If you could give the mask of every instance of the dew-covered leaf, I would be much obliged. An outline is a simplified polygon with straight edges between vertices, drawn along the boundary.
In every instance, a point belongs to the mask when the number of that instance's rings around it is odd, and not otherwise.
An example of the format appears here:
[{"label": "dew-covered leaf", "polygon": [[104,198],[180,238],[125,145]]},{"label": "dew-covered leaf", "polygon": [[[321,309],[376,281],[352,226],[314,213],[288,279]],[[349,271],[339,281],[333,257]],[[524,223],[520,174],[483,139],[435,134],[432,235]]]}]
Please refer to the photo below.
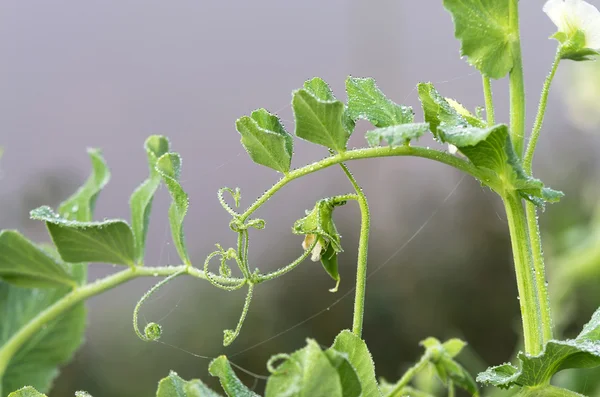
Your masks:
[{"label": "dew-covered leaf", "polygon": [[212,361],[209,366],[209,370],[210,374],[218,378],[227,396],[232,397],[261,397],[252,391],[243,384],[237,377],[226,357],[222,355]]},{"label": "dew-covered leaf", "polygon": [[342,386],[342,382],[336,368],[314,340],[307,340],[307,346],[293,353],[279,365],[275,368],[275,372],[268,378],[265,395],[267,397],[277,397],[281,396],[300,397],[317,396],[340,397],[344,396]]},{"label": "dew-covered leaf", "polygon": [[562,341],[554,340],[549,341],[540,355],[532,356],[519,352],[520,369],[510,364],[504,364],[500,366],[490,368],[477,377],[478,382],[505,388],[513,386],[535,386],[545,384],[557,373],[565,369],[580,368],[591,368],[600,366],[600,308],[594,314],[590,321],[576,338]]},{"label": "dew-covered leaf", "polygon": [[175,246],[184,264],[191,265],[185,242],[183,226],[183,222],[189,206],[188,196],[179,183],[179,179],[182,163],[181,157],[176,153],[166,153],[157,160],[157,170],[161,175],[169,191],[172,198],[172,202],[169,209],[169,219],[172,236]]},{"label": "dew-covered leaf", "polygon": [[395,147],[409,144],[411,140],[415,140],[421,137],[425,132],[429,130],[429,123],[411,123],[409,124],[403,124],[371,130],[366,133],[366,138],[369,145],[371,147],[379,146],[382,141],[391,147]]},{"label": "dew-covered leaf", "polygon": [[253,161],[258,164],[266,166],[282,173],[287,173],[290,168],[293,151],[293,138],[285,129],[276,116],[263,109],[259,109],[252,112],[250,116],[244,116],[236,121],[236,127],[241,136],[241,142]]},{"label": "dew-covered leaf", "polygon": [[[101,151],[97,149],[88,149],[88,153],[92,164],[92,172],[84,184],[71,196],[58,207],[58,212],[61,217],[70,220],[85,222],[89,222],[93,220],[93,215],[95,204],[100,192],[110,180],[110,172],[101,154]],[[81,263],[79,264],[73,264],[73,276],[80,284],[84,284],[87,280],[87,264]]]},{"label": "dew-covered leaf", "polygon": [[[48,392],[54,379],[58,374],[58,368],[70,361],[74,353],[82,343],[86,324],[86,312],[83,303],[79,303],[55,319],[48,322],[23,344],[10,359],[0,382],[0,396],[5,396],[8,392],[16,390],[26,386],[32,386],[42,392]],[[0,281],[0,346],[4,345],[15,333],[37,316],[41,312],[56,302],[69,292],[69,288],[63,287],[51,289],[27,289],[8,284]]]},{"label": "dew-covered leaf", "polygon": [[461,105],[457,101],[448,100],[440,95],[432,83],[419,83],[417,88],[424,114],[425,121],[430,124],[430,128],[436,139],[439,139],[438,128],[442,123],[448,128],[461,126],[465,127],[469,125],[482,128],[486,125],[476,117],[471,114]]},{"label": "dew-covered leaf", "polygon": [[45,251],[37,246],[17,231],[9,230],[0,231],[0,278],[7,282],[23,287],[38,288],[44,288],[62,286],[69,286],[73,287],[77,285],[76,281],[69,275],[65,269],[64,264],[59,263],[50,255]]},{"label": "dew-covered leaf", "polygon": [[169,151],[169,142],[167,138],[159,135],[149,136],[144,145],[147,155],[150,176],[131,194],[130,201],[132,230],[135,238],[135,260],[137,264],[143,262],[145,249],[146,238],[148,226],[154,195],[161,182],[161,178],[156,169],[156,163],[158,158]]},{"label": "dew-covered leaf", "polygon": [[70,263],[87,262],[95,262],[134,266],[134,240],[133,233],[129,225],[124,220],[108,220],[101,222],[82,222],[66,219],[53,212],[51,208],[44,206],[31,211],[31,218],[46,222],[47,227],[58,252],[63,260]]},{"label": "dew-covered leaf", "polygon": [[374,78],[360,78],[348,77],[346,81],[346,89],[348,97],[348,111],[351,118],[355,120],[364,119],[372,123],[375,127],[382,128],[402,124],[412,123],[414,120],[414,114],[411,107],[399,105],[393,102],[386,97],[377,86]]},{"label": "dew-covered leaf", "polygon": [[30,386],[27,386],[9,394],[8,397],[46,397],[46,395],[38,392],[36,389]]},{"label": "dew-covered leaf", "polygon": [[186,381],[177,375],[175,372],[171,371],[168,377],[164,378],[160,381],[156,395],[156,397],[221,397],[220,395],[209,388],[200,380],[196,379],[190,381]]},{"label": "dew-covered leaf", "polygon": [[[448,126],[443,123],[438,129],[439,140],[456,146],[473,164],[484,171],[492,173],[489,181],[483,181],[489,186],[500,193],[501,189],[513,189],[518,192],[521,197],[541,207],[546,202],[556,202],[562,197],[562,193],[548,188],[539,180],[531,177],[525,173],[520,160],[516,154],[508,132],[508,126],[501,124],[486,128],[482,128],[458,126]],[[495,186],[496,179],[501,180],[503,185]]]},{"label": "dew-covered leaf", "polygon": [[345,151],[347,142],[350,136],[351,131],[347,131],[348,123],[344,104],[335,98],[329,88],[325,89],[326,83],[319,78],[315,78],[306,82],[303,88],[298,90],[293,93],[292,106],[294,112],[295,124],[295,134],[299,137],[310,142],[318,144],[339,152]]},{"label": "dew-covered leaf", "polygon": [[348,330],[343,330],[336,338],[331,348],[338,352],[345,354],[348,360],[356,372],[361,384],[363,397],[376,397],[381,396],[378,386],[375,373],[375,369],[372,357],[365,342],[357,336]]},{"label": "dew-covered leaf", "polygon": [[469,63],[478,69],[482,74],[495,79],[499,79],[507,75],[513,69],[513,57],[511,48],[514,35],[510,26],[510,0],[444,0],[443,4],[452,15],[455,27],[455,37],[461,41],[461,55],[466,56]]}]

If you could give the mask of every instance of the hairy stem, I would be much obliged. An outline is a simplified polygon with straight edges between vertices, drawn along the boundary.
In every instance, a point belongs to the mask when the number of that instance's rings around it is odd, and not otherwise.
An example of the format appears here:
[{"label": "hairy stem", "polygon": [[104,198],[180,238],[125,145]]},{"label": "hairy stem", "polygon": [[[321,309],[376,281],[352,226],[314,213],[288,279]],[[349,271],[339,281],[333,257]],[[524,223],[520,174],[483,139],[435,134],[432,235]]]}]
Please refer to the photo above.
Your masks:
[{"label": "hairy stem", "polygon": [[492,91],[491,82],[490,78],[486,76],[482,76],[484,96],[485,98],[485,103],[487,122],[488,126],[492,126],[495,125],[495,113],[493,101],[493,96]]},{"label": "hairy stem", "polygon": [[[184,265],[180,266],[162,267],[136,267],[127,269],[92,283],[80,287],[72,291],[40,313],[15,333],[4,345],[0,347],[0,379],[13,356],[24,343],[32,337],[46,324],[55,319],[78,303],[117,286],[132,279],[139,277],[156,276],[170,276],[180,273],[185,273],[198,278],[207,279],[206,275],[201,271],[195,268]],[[240,282],[244,280],[240,279],[232,279],[219,277],[220,281],[225,283]]]},{"label": "hairy stem", "polygon": [[379,147],[351,150],[328,157],[322,160],[292,171],[287,174],[261,196],[240,216],[240,220],[244,221],[253,213],[267,201],[278,191],[292,181],[301,177],[343,162],[354,160],[385,157],[408,156],[421,157],[437,161],[446,164],[471,175],[476,178],[483,181],[484,176],[479,169],[469,162],[465,160],[447,153],[436,150],[421,147],[401,146],[399,147]]},{"label": "hairy stem", "polygon": [[396,396],[394,395],[399,395],[403,388],[405,388],[418,372],[422,370],[426,367],[429,362],[431,358],[431,354],[428,350],[421,358],[413,367],[409,368],[401,378],[396,384],[393,390],[389,395]]},{"label": "hairy stem", "polygon": [[542,92],[534,125],[523,162],[525,170],[528,174],[532,174],[532,163],[535,151],[545,116],[550,88],[557,71],[561,58],[561,52],[558,50],[553,63],[551,70],[544,83]]},{"label": "hairy stem", "polygon": [[513,67],[510,73],[509,81],[510,87],[510,131],[515,150],[520,158],[523,152],[525,125],[525,95],[523,67],[520,37],[519,19],[518,0],[510,0],[509,7],[510,28],[512,35],[511,49],[513,60]]},{"label": "hairy stem", "polygon": [[362,330],[364,314],[367,274],[368,246],[370,226],[370,213],[368,203],[365,195],[358,183],[345,164],[340,163],[341,167],[353,186],[356,192],[361,213],[361,224],[358,251],[357,269],[355,295],[352,332],[358,337],[362,337]]},{"label": "hairy stem", "polygon": [[532,255],[525,211],[521,200],[516,193],[510,192],[503,197],[507,216],[511,239],[517,283],[522,321],[523,325],[524,346],[526,354],[537,355],[542,351],[542,329],[538,293],[536,287],[536,281],[532,264]]}]

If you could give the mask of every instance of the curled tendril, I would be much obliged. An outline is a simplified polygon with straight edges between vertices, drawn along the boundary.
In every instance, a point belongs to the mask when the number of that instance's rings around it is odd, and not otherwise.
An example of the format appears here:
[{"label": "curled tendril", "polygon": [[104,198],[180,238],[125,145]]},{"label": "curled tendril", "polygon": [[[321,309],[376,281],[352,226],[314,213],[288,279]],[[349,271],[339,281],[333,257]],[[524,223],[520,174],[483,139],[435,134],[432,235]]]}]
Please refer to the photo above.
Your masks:
[{"label": "curled tendril", "polygon": [[233,189],[225,187],[218,190],[218,198],[220,203],[225,210],[231,215],[235,218],[239,217],[239,214],[229,206],[225,200],[224,195],[225,191],[226,192],[230,193],[235,203],[236,208],[239,207],[241,197],[241,193],[239,188]]},{"label": "curled tendril", "polygon": [[273,356],[268,359],[267,364],[267,368],[269,372],[273,375],[279,375],[285,372],[282,370],[278,370],[274,365],[275,361],[284,360],[278,367],[282,366],[285,362],[289,361],[301,368],[300,364],[290,355],[285,353],[281,353]]},{"label": "curled tendril", "polygon": [[257,219],[252,219],[245,223],[238,217],[234,217],[230,223],[229,226],[231,230],[238,233],[246,230],[250,228],[254,228],[255,229],[260,230],[265,229],[266,223],[263,219],[255,218]]},{"label": "curled tendril", "polygon": [[146,325],[144,329],[144,333],[142,334],[139,329],[138,324],[139,311],[143,303],[155,292],[161,287],[180,275],[186,273],[186,270],[182,270],[167,277],[156,284],[142,296],[134,308],[133,317],[133,324],[134,330],[138,337],[143,340],[149,342],[158,340],[162,333],[162,328],[159,324],[152,322]]},{"label": "curled tendril", "polygon": [[208,269],[210,261],[217,256],[221,257],[219,270],[222,275],[227,274],[231,275],[231,269],[227,263],[228,260],[234,259],[240,267],[240,261],[237,254],[233,248],[225,250],[218,244],[216,244],[217,250],[211,253],[206,259],[204,265],[204,272],[209,282],[214,286],[227,291],[233,291],[242,288],[244,284],[248,281],[245,279],[231,285],[222,284],[215,279],[216,275]]},{"label": "curled tendril", "polygon": [[223,345],[228,346],[236,339],[240,332],[248,312],[250,303],[252,299],[254,286],[253,282],[248,282],[248,290],[240,318],[238,322],[235,330],[231,330],[227,329],[223,331],[224,333]]}]

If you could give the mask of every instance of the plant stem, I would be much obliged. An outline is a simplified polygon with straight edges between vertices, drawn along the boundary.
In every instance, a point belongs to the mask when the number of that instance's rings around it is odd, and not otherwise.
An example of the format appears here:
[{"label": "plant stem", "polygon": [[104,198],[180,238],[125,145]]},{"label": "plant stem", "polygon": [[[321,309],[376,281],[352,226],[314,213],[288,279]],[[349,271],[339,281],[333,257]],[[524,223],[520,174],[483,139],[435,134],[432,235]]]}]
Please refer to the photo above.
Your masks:
[{"label": "plant stem", "polygon": [[525,202],[529,238],[532,255],[532,261],[535,278],[536,288],[541,319],[541,324],[542,338],[541,342],[543,346],[553,338],[553,322],[547,283],[541,238],[536,206],[530,202]]},{"label": "plant stem", "polygon": [[429,351],[427,351],[416,364],[408,370],[405,373],[401,378],[396,384],[393,390],[389,395],[395,396],[395,395],[400,393],[404,387],[406,387],[418,372],[425,368],[431,359],[431,355]]},{"label": "plant stem", "polygon": [[486,76],[482,76],[483,84],[483,88],[485,100],[486,113],[487,121],[488,126],[492,126],[495,125],[495,112],[494,108],[492,91],[491,82],[490,78]]},{"label": "plant stem", "polygon": [[[526,205],[526,212],[533,263],[541,317],[542,333],[542,343],[544,344],[553,337],[552,324],[553,323],[548,292],[542,246],[541,241],[539,223],[537,217],[537,209],[533,203],[528,202]],[[561,53],[558,49],[551,70],[545,81],[543,88],[536,118],[534,125],[524,158],[524,166],[525,172],[531,175],[533,158],[543,123],[545,115],[550,88],[561,60]]]},{"label": "plant stem", "polygon": [[244,213],[240,215],[240,220],[244,221],[254,212],[267,201],[278,191],[290,182],[301,177],[343,162],[362,159],[371,158],[406,156],[422,157],[443,163],[469,174],[483,182],[490,182],[483,179],[487,177],[470,162],[460,158],[441,151],[420,147],[413,147],[404,145],[399,147],[380,147],[351,150],[328,157],[322,160],[306,166],[293,170],[287,174],[253,203]]},{"label": "plant stem", "polygon": [[521,200],[515,192],[510,192],[503,196],[508,222],[510,232],[518,290],[520,307],[523,326],[524,343],[525,353],[533,355],[539,354],[542,350],[542,332],[540,310],[535,278],[534,271],[532,267],[532,255],[528,233],[527,221],[523,205]]},{"label": "plant stem", "polygon": [[544,83],[542,92],[534,125],[523,162],[525,170],[528,174],[532,174],[532,163],[534,154],[544,120],[550,88],[557,71],[561,58],[561,53],[558,49],[551,70]]},{"label": "plant stem", "polygon": [[518,0],[510,0],[509,7],[509,13],[510,27],[512,35],[511,49],[513,60],[513,67],[510,73],[509,81],[510,87],[510,128],[511,136],[515,150],[518,156],[521,157],[523,152],[525,125],[525,94],[522,57],[520,37]]},{"label": "plant stem", "polygon": [[[158,267],[136,267],[127,269],[92,283],[80,287],[69,293],[41,312],[34,318],[16,332],[4,345],[0,347],[0,379],[2,376],[10,361],[19,348],[46,324],[53,320],[78,303],[137,277],[152,276],[171,276],[178,273],[185,273],[202,279],[206,279],[204,272],[192,267],[184,265],[180,266]],[[223,282],[230,282],[236,279],[219,278]]]},{"label": "plant stem", "polygon": [[353,323],[352,332],[360,338],[362,335],[362,330],[364,314],[367,274],[368,247],[370,226],[370,213],[367,199],[362,189],[358,184],[356,180],[344,163],[339,164],[353,186],[356,192],[361,213],[361,224],[358,251],[356,282],[353,319]]}]

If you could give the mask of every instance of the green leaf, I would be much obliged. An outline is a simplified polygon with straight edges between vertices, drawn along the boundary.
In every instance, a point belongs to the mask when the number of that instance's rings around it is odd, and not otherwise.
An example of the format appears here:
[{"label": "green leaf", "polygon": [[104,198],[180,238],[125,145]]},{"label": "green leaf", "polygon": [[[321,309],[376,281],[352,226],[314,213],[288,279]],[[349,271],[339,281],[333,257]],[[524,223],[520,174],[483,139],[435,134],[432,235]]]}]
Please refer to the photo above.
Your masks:
[{"label": "green leaf", "polygon": [[333,367],[337,370],[341,384],[342,390],[342,395],[345,397],[358,397],[362,396],[362,388],[360,380],[355,370],[345,354],[339,352],[333,349],[329,349],[324,352]]},{"label": "green leaf", "polygon": [[130,198],[131,218],[132,228],[135,240],[135,260],[137,264],[143,262],[149,219],[154,195],[161,182],[161,178],[156,169],[156,163],[158,158],[169,151],[169,142],[167,138],[157,135],[149,137],[144,144],[147,155],[150,175],[133,193]]},{"label": "green leaf", "polygon": [[438,136],[441,141],[455,145],[476,167],[492,173],[485,183],[501,195],[504,190],[512,189],[518,192],[521,197],[532,202],[540,207],[546,202],[556,202],[562,197],[562,193],[545,187],[542,182],[526,174],[519,159],[514,150],[506,125],[501,124],[486,128],[455,126],[448,126],[442,123],[438,129]]},{"label": "green leaf", "polygon": [[28,386],[14,392],[10,393],[8,397],[45,397],[47,396],[41,393],[40,393],[34,388],[30,386]]},{"label": "green leaf", "polygon": [[369,131],[366,134],[366,138],[369,145],[371,147],[379,146],[382,140],[391,147],[394,147],[409,144],[411,140],[420,138],[425,132],[429,130],[429,123],[412,123],[410,124],[404,124],[381,128]]},{"label": "green leaf", "polygon": [[121,220],[109,220],[101,222],[82,222],[68,220],[53,212],[51,208],[44,206],[31,211],[31,219],[45,221],[53,241],[63,261],[74,263],[83,262],[96,262],[134,266],[134,239],[132,230],[126,222]]},{"label": "green leaf", "polygon": [[291,397],[303,397],[318,396],[339,397],[343,396],[342,382],[336,368],[314,340],[307,339],[307,346],[293,353],[282,363],[276,368],[276,372],[271,375],[267,382],[265,396],[270,397],[288,396]]},{"label": "green leaf", "polygon": [[375,369],[372,357],[364,341],[348,330],[343,330],[335,339],[331,348],[338,352],[346,354],[348,360],[356,372],[360,381],[362,388],[362,397],[374,397],[381,396],[375,374]]},{"label": "green leaf", "polygon": [[0,231],[0,276],[3,280],[22,287],[34,287],[41,288],[63,286],[69,286],[74,287],[78,285],[74,280],[66,271],[64,267],[45,251],[37,246],[18,232],[11,230]]},{"label": "green leaf", "polygon": [[[419,83],[417,87],[424,114],[425,121],[430,124],[430,128],[436,139],[439,139],[438,127],[443,123],[447,128],[460,126],[465,127],[470,124],[467,120],[449,101],[442,97],[434,87],[432,83]],[[476,127],[485,127],[485,124],[481,125],[477,123]],[[475,116],[474,120],[478,119]]]},{"label": "green leaf", "polygon": [[[86,322],[85,306],[81,302],[57,318],[47,323],[21,346],[9,361],[0,383],[0,396],[5,396],[9,391],[16,390],[25,386],[32,386],[42,392],[48,392],[53,380],[58,374],[58,367],[69,362],[76,351],[83,341]],[[41,312],[56,302],[69,292],[69,288],[43,289],[26,289],[0,282],[0,346],[4,345],[17,331],[27,324]]]},{"label": "green leaf", "polygon": [[218,377],[224,390],[229,397],[259,397],[258,395],[246,387],[237,377],[227,359],[227,357],[222,355],[211,362],[209,366],[209,373],[214,376]]},{"label": "green leaf", "polygon": [[335,250],[333,244],[329,244],[326,250],[322,253],[320,258],[323,268],[336,283],[336,284],[333,288],[328,291],[332,292],[337,292],[341,279],[339,273],[338,258],[338,254]]},{"label": "green leaf", "polygon": [[600,366],[600,308],[594,314],[590,321],[576,338],[563,341],[552,340],[547,343],[542,353],[537,356],[532,356],[519,352],[520,369],[509,364],[493,367],[482,373],[477,377],[478,382],[505,388],[513,386],[534,386],[547,384],[554,374],[566,369],[577,368],[591,368]]},{"label": "green leaf", "polygon": [[161,175],[169,191],[172,198],[172,202],[169,209],[169,218],[172,236],[176,248],[184,264],[191,266],[185,242],[183,226],[183,222],[189,206],[188,196],[179,183],[179,179],[182,163],[181,157],[176,153],[167,153],[159,158],[156,166],[158,171]]},{"label": "green leaf", "polygon": [[[84,184],[70,197],[59,206],[58,211],[59,215],[65,219],[86,222],[92,221],[96,201],[100,192],[110,179],[110,172],[101,154],[101,151],[96,149],[88,149],[88,153],[92,164],[92,172]],[[73,276],[80,284],[84,284],[87,279],[87,264],[83,263],[81,264],[73,264]]]},{"label": "green leaf", "polygon": [[210,389],[201,381],[197,379],[189,381],[186,381],[180,377],[175,372],[171,371],[168,377],[162,379],[159,384],[156,397],[220,397],[220,395]]},{"label": "green leaf", "polygon": [[362,119],[367,120],[377,127],[382,128],[396,125],[412,123],[414,120],[414,114],[411,107],[398,105],[390,100],[379,90],[374,79],[370,78],[360,78],[348,77],[346,81],[346,89],[348,97],[348,111],[351,118],[355,120]]},{"label": "green leaf", "polygon": [[335,98],[325,82],[318,78],[306,81],[303,88],[293,92],[292,104],[295,120],[295,134],[299,137],[310,142],[318,144],[339,152],[345,151],[347,142],[350,136],[349,126],[344,104]]},{"label": "green leaf", "polygon": [[513,69],[512,41],[517,39],[510,27],[510,0],[444,0],[443,4],[452,15],[455,27],[455,37],[461,41],[461,55],[468,57],[468,62],[490,78],[499,79],[507,75]]},{"label": "green leaf", "polygon": [[263,109],[259,109],[252,112],[250,117],[244,116],[236,121],[236,128],[241,136],[241,142],[253,161],[258,164],[266,166],[282,173],[287,173],[290,168],[293,151],[293,138],[285,129],[276,116]]}]

